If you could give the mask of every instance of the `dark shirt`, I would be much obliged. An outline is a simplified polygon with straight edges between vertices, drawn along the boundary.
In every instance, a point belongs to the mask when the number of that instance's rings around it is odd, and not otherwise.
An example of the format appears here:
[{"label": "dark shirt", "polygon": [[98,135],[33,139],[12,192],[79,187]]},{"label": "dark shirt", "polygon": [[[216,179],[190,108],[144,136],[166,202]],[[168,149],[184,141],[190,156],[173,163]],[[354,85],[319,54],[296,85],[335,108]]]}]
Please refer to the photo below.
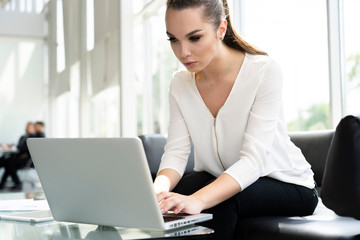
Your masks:
[{"label": "dark shirt", "polygon": [[30,137],[34,137],[34,135],[32,134],[27,134],[22,136],[21,136],[19,140],[17,145],[18,153],[19,155],[24,153],[29,154],[28,148],[26,142],[26,140]]},{"label": "dark shirt", "polygon": [[43,132],[36,132],[34,136],[34,137],[39,138],[45,138],[45,133]]}]

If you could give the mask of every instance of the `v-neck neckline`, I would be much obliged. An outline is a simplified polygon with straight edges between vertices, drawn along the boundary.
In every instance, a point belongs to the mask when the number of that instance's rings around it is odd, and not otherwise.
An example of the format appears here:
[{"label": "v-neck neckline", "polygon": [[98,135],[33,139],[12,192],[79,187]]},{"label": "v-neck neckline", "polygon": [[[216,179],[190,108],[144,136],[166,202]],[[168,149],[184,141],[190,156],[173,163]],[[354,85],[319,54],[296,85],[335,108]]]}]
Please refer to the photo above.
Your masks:
[{"label": "v-neck neckline", "polygon": [[192,73],[192,80],[193,86],[195,90],[197,95],[200,99],[203,105],[207,110],[207,111],[213,119],[216,119],[219,115],[220,111],[225,107],[226,107],[227,103],[235,90],[234,90],[239,81],[240,76],[247,61],[247,53],[245,53],[244,59],[239,71],[236,77],[233,85],[228,96],[227,97],[224,103],[219,109],[215,117],[205,102],[197,86],[196,82],[196,78],[195,74],[197,73]]}]

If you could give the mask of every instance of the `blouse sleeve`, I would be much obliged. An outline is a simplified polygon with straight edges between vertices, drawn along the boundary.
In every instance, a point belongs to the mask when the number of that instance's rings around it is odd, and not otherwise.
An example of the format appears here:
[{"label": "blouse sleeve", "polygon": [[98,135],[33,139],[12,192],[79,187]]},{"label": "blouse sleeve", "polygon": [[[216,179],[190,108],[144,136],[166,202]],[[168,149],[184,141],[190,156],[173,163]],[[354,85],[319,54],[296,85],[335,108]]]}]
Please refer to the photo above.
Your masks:
[{"label": "blouse sleeve", "polygon": [[159,172],[163,169],[169,168],[175,170],[182,176],[185,170],[191,150],[191,141],[187,126],[180,109],[175,99],[172,94],[172,87],[171,85],[169,96],[170,118],[168,133],[167,143],[165,147],[165,151],[162,157],[161,162],[159,168]]},{"label": "blouse sleeve", "polygon": [[277,124],[279,124],[280,114],[282,106],[282,74],[280,68],[272,61],[270,61],[262,67],[259,72],[260,81],[254,101],[253,105],[250,111],[247,126],[244,134],[244,138],[238,161],[227,169],[225,172],[234,178],[240,185],[243,190],[258,179],[259,177],[264,175],[265,169],[269,169],[268,162],[267,160],[272,148],[273,141],[276,133]]}]

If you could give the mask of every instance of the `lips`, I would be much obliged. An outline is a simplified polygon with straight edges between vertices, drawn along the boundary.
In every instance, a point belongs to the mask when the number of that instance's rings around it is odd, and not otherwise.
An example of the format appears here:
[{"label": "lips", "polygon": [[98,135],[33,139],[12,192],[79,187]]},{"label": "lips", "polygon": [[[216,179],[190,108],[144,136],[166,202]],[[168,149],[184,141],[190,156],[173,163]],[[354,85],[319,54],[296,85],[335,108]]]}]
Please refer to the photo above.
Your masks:
[{"label": "lips", "polygon": [[194,61],[190,61],[188,62],[184,62],[184,65],[189,68],[190,68],[196,65],[196,62]]}]

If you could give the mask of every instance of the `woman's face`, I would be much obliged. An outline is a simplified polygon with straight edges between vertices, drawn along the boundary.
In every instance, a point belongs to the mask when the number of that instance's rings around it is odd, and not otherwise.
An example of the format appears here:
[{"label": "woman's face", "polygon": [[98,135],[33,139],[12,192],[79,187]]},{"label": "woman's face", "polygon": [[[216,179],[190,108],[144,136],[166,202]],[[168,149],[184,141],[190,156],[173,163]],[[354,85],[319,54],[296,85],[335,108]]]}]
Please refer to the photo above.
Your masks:
[{"label": "woman's face", "polygon": [[221,30],[214,31],[214,25],[206,21],[206,20],[203,16],[203,7],[197,8],[189,8],[181,10],[168,9],[166,13],[166,23],[167,33],[173,52],[182,64],[191,72],[198,72],[207,67],[216,56],[218,46],[221,41]]},{"label": "woman's face", "polygon": [[26,132],[27,134],[31,134],[35,133],[35,129],[33,124],[32,123],[28,123],[26,126]]}]

